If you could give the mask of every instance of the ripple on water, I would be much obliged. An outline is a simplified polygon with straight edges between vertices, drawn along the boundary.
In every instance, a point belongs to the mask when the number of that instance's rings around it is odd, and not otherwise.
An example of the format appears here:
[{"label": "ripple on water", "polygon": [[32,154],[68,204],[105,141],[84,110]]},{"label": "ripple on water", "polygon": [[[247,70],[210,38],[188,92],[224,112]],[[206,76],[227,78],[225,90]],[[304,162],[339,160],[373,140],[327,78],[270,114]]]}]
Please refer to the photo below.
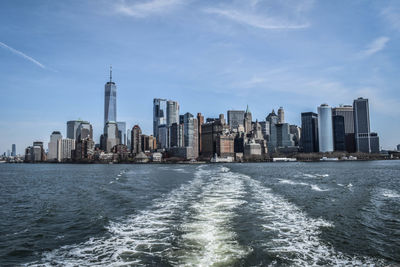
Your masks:
[{"label": "ripple on water", "polygon": [[246,178],[254,199],[249,206],[253,211],[263,222],[262,227],[266,237],[260,245],[270,254],[275,257],[290,265],[300,266],[321,265],[350,266],[357,265],[374,264],[378,262],[371,258],[349,256],[337,251],[331,246],[320,239],[321,230],[325,227],[335,227],[332,223],[320,218],[311,218],[298,207],[279,195],[273,193],[271,189],[265,187],[259,182],[247,176],[243,176]]}]

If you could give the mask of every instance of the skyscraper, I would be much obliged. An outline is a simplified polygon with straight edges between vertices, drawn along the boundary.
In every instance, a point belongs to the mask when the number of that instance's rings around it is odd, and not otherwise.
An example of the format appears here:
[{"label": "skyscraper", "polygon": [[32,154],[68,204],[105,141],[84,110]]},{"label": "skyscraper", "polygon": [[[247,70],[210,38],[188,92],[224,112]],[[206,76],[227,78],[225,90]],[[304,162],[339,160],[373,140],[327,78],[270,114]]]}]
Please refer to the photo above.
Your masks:
[{"label": "skyscraper", "polygon": [[171,147],[171,137],[172,133],[171,132],[171,128],[172,124],[180,122],[179,121],[179,106],[178,102],[170,100],[168,100],[167,103],[167,112],[166,117],[167,135],[167,146],[168,148]]},{"label": "skyscraper", "polygon": [[204,123],[204,117],[201,113],[197,113],[198,132],[198,152],[200,156],[202,152],[202,143],[201,139],[202,133],[202,127],[201,127]]},{"label": "skyscraper", "polygon": [[344,118],[345,143],[345,150],[348,152],[352,153],[356,151],[355,145],[354,124],[354,111],[352,106],[350,105],[341,105],[338,107],[332,108],[332,116],[343,116]]},{"label": "skyscraper", "polygon": [[360,98],[354,100],[353,104],[354,110],[354,126],[355,134],[356,148],[357,152],[371,153],[370,131],[370,127],[369,108],[368,99]]},{"label": "skyscraper", "polygon": [[77,139],[77,134],[76,136],[77,130],[79,126],[83,121],[81,120],[73,120],[71,121],[67,121],[67,138],[72,139]]},{"label": "skyscraper", "polygon": [[76,131],[76,140],[80,140],[89,139],[93,140],[93,129],[91,124],[87,121],[81,121]]},{"label": "skyscraper", "polygon": [[330,152],[334,151],[333,144],[333,136],[332,115],[332,110],[330,106],[326,104],[322,104],[322,105],[318,107],[318,127],[319,151],[322,152]]},{"label": "skyscraper", "polygon": [[239,126],[244,124],[244,120],[245,112],[244,110],[228,110],[227,113],[228,125],[229,125],[231,129],[237,129]]},{"label": "skyscraper", "polygon": [[58,152],[58,140],[62,140],[62,136],[60,132],[58,131],[53,131],[50,137],[50,141],[48,144],[48,151],[47,160],[51,161],[55,161],[57,160]]},{"label": "skyscraper", "polygon": [[126,127],[126,122],[117,122],[118,132],[118,136],[120,144],[127,145]]},{"label": "skyscraper", "polygon": [[166,103],[167,106],[166,123],[169,128],[174,123],[179,123],[179,106],[178,102],[170,100],[169,99]]},{"label": "skyscraper", "polygon": [[104,111],[104,124],[105,126],[108,121],[111,121],[116,122],[117,120],[116,96],[117,90],[116,86],[114,82],[112,82],[112,69],[110,66],[110,81],[105,84],[105,98]]},{"label": "skyscraper", "polygon": [[284,111],[283,107],[280,107],[278,110],[278,122],[280,123],[284,123],[285,121]]},{"label": "skyscraper", "polygon": [[301,130],[302,128],[301,137],[300,144],[301,144],[303,152],[307,153],[318,152],[319,152],[318,129],[318,114],[311,112],[304,112],[306,113],[301,113],[301,119],[302,123]]},{"label": "skyscraper", "polygon": [[14,144],[12,144],[12,152],[11,156],[14,156],[15,158],[16,154],[16,145]]},{"label": "skyscraper", "polygon": [[251,132],[252,128],[252,115],[247,105],[246,111],[244,115],[244,125],[245,133],[247,134]]},{"label": "skyscraper", "polygon": [[141,151],[142,153],[142,137],[141,139],[142,134],[141,127],[140,129],[139,125],[135,125],[132,129],[131,134],[131,141],[132,147],[131,149],[133,154],[139,154]]},{"label": "skyscraper", "polygon": [[67,161],[72,159],[72,150],[76,150],[75,149],[76,140],[67,138],[68,139],[59,139],[57,143],[57,160],[60,162]]},{"label": "skyscraper", "polygon": [[334,115],[332,118],[333,124],[333,128],[334,146],[334,150],[337,151],[344,151],[346,150],[345,143],[345,121],[343,116],[339,115]]},{"label": "skyscraper", "polygon": [[198,156],[198,124],[197,120],[190,112],[184,114],[184,143],[185,147],[189,147],[190,148],[190,152],[188,158],[197,158]]},{"label": "skyscraper", "polygon": [[110,121],[109,120],[106,124],[104,131],[104,140],[105,138],[104,146],[105,144],[105,149],[107,152],[111,152],[112,148],[118,144],[119,144],[118,133],[118,128],[116,122]]},{"label": "skyscraper", "polygon": [[155,136],[158,142],[159,136],[158,137],[159,132],[159,129],[158,129],[160,125],[166,125],[166,100],[164,99],[154,98],[153,103],[153,132],[154,138]]}]

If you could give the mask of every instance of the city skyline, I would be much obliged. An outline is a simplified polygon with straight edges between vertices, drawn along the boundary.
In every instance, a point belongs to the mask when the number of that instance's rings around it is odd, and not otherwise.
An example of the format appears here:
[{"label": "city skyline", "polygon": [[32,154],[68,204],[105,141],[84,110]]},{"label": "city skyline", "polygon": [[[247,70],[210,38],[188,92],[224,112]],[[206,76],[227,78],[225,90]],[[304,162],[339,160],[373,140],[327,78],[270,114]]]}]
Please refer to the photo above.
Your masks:
[{"label": "city skyline", "polygon": [[[206,117],[215,117],[229,110],[244,110],[248,103],[254,119],[263,120],[272,109],[285,108],[285,121],[301,126],[301,112],[317,112],[317,106],[324,102],[335,108],[341,104],[352,104],[352,100],[361,96],[369,99],[371,115],[371,132],[378,132],[383,149],[392,149],[399,143],[396,133],[400,130],[399,111],[395,108],[400,103],[396,76],[399,66],[395,59],[399,30],[395,15],[399,7],[395,2],[385,1],[380,4],[339,2],[334,5],[314,1],[286,2],[292,5],[269,4],[264,1],[252,1],[246,6],[234,1],[227,1],[222,3],[169,1],[153,0],[147,6],[139,5],[141,1],[94,2],[86,1],[69,6],[65,3],[50,3],[46,1],[18,3],[6,1],[2,3],[0,54],[0,76],[3,80],[1,105],[2,109],[0,152],[11,150],[11,144],[17,144],[17,153],[22,154],[24,148],[36,140],[48,141],[51,132],[60,131],[65,136],[65,121],[80,119],[90,121],[94,129],[94,140],[98,141],[103,128],[104,84],[107,80],[108,66],[113,65],[113,78],[118,88],[118,120],[126,122],[129,129],[138,123],[144,133],[152,133],[152,102],[154,97],[172,99],[180,103],[180,110],[194,114],[200,112]],[[340,15],[342,22],[329,15],[331,8]],[[356,18],[351,16],[351,10],[361,9],[361,15]],[[199,16],[195,20],[188,15],[176,18],[188,11]],[[166,8],[157,8],[157,3],[168,3]],[[364,22],[372,20],[378,26],[372,27]],[[267,13],[275,13],[277,17],[267,17]],[[138,16],[137,9],[146,16]],[[243,13],[234,12],[242,8]]]}]

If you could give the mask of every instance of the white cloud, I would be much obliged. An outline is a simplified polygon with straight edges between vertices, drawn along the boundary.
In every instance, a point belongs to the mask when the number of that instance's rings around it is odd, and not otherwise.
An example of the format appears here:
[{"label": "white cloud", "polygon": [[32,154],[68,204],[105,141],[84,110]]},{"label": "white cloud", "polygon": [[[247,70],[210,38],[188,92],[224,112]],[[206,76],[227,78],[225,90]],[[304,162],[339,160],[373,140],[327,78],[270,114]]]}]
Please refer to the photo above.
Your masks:
[{"label": "white cloud", "polygon": [[269,17],[261,16],[253,13],[247,12],[242,11],[237,9],[223,8],[208,8],[203,10],[207,13],[213,14],[229,19],[238,23],[243,24],[257,28],[269,30],[280,29],[300,29],[309,27],[311,25],[308,23],[293,23],[287,20]]},{"label": "white cloud", "polygon": [[0,42],[0,46],[1,46],[6,49],[15,54],[29,61],[30,61],[40,67],[44,69],[46,68],[43,64],[31,57],[27,55],[22,52],[15,49],[7,45],[2,42]]},{"label": "white cloud", "polygon": [[371,43],[368,45],[367,49],[363,50],[361,53],[361,55],[365,56],[369,56],[374,54],[384,49],[387,43],[390,39],[387,37],[383,36],[376,39]]},{"label": "white cloud", "polygon": [[388,22],[390,26],[396,30],[400,31],[400,7],[394,6],[395,5],[390,5],[386,7],[381,11],[381,16]]},{"label": "white cloud", "polygon": [[283,0],[279,1],[261,0],[238,1],[232,0],[230,4],[225,4],[216,5],[203,9],[204,12],[229,20],[235,23],[265,30],[300,29],[308,28],[310,25],[306,18],[307,12],[311,10],[315,0]]},{"label": "white cloud", "polygon": [[132,3],[128,3],[125,1],[120,2],[115,6],[116,12],[126,15],[138,18],[142,18],[147,17],[151,15],[160,15],[170,11],[180,5],[185,1],[182,0],[152,0],[148,1],[143,1]]}]

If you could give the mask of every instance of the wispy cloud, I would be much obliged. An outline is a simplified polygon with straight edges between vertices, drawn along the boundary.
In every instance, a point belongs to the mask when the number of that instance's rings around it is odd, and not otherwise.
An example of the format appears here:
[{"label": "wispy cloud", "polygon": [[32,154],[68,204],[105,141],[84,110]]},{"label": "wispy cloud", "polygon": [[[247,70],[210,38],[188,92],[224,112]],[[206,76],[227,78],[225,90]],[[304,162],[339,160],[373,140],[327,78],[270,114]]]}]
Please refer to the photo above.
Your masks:
[{"label": "wispy cloud", "polygon": [[381,15],[389,24],[389,26],[396,30],[400,31],[400,6],[396,5],[398,6],[392,4],[386,7],[381,11]]},{"label": "wispy cloud", "polygon": [[138,18],[143,18],[147,17],[151,15],[160,15],[168,12],[180,5],[185,1],[181,0],[150,0],[148,1],[137,1],[133,3],[125,1],[121,1],[115,6],[116,12],[126,15]]},{"label": "wispy cloud", "polygon": [[0,42],[0,46],[19,56],[31,62],[44,69],[46,68],[43,64],[31,57],[22,52],[15,49],[9,46],[2,42]]},{"label": "wispy cloud", "polygon": [[280,29],[300,29],[309,27],[311,25],[308,23],[297,24],[286,20],[269,17],[262,16],[252,13],[248,13],[238,10],[234,9],[216,8],[208,8],[203,10],[207,13],[213,14],[229,19],[238,23],[243,24],[257,28],[269,30]]},{"label": "wispy cloud", "polygon": [[359,53],[363,56],[370,56],[384,49],[387,43],[390,39],[387,37],[383,36],[376,39],[371,43],[369,44],[367,48]]}]

